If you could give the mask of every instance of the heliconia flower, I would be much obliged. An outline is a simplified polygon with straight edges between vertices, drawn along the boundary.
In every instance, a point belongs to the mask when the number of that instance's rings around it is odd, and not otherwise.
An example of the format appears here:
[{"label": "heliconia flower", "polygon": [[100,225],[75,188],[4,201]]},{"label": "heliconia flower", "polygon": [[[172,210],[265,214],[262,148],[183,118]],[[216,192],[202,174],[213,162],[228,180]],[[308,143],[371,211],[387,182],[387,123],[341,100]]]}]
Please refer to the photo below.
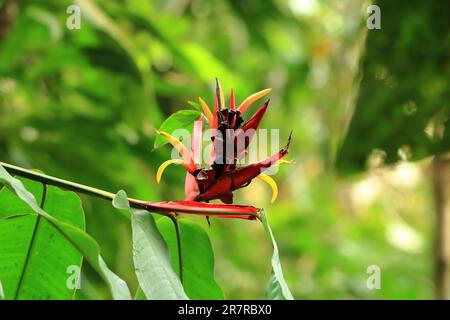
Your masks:
[{"label": "heliconia flower", "polygon": [[[272,89],[265,89],[250,96],[241,103],[239,107],[236,107],[234,91],[231,90],[229,108],[226,108],[223,93],[218,81],[216,79],[216,91],[213,113],[204,100],[199,97],[199,102],[204,114],[194,124],[193,129],[191,150],[187,149],[180,141],[165,132],[157,132],[167,139],[169,143],[177,149],[183,159],[168,160],[161,165],[157,173],[157,181],[160,181],[162,173],[166,167],[172,163],[178,163],[183,165],[187,171],[185,183],[185,199],[184,203],[192,201],[193,203],[208,202],[215,199],[219,199],[223,202],[229,204],[233,203],[233,191],[249,185],[253,179],[257,178],[269,184],[272,189],[272,203],[277,198],[278,190],[275,181],[269,176],[262,173],[272,166],[286,161],[281,159],[288,154],[288,148],[291,139],[291,135],[286,146],[265,160],[246,166],[240,167],[236,165],[238,159],[244,156],[249,144],[261,122],[268,108],[269,99],[262,105],[246,123],[241,115],[247,110],[251,104],[269,93]],[[200,161],[201,138],[203,128],[204,118],[205,116],[213,132],[212,137],[213,145],[211,155],[211,166],[203,168],[199,167]],[[225,150],[230,147],[234,150],[230,155]],[[240,216],[231,214],[225,217],[237,217]],[[204,204],[214,206],[221,205]]]}]

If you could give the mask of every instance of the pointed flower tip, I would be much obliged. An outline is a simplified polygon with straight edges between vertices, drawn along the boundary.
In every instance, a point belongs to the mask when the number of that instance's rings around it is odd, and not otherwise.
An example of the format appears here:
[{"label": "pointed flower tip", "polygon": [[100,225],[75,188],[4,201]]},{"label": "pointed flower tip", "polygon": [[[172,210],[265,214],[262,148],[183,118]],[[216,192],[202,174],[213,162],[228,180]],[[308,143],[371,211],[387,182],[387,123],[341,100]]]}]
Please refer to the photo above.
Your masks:
[{"label": "pointed flower tip", "polygon": [[198,97],[198,100],[202,109],[202,110],[208,121],[211,126],[213,122],[213,115],[209,107],[204,100],[200,97]]},{"label": "pointed flower tip", "polygon": [[222,110],[224,107],[224,95],[220,85],[220,83],[217,77],[216,78],[216,98],[218,102],[218,110]]},{"label": "pointed flower tip", "polygon": [[247,110],[252,103],[258,100],[269,93],[273,89],[269,88],[267,89],[265,89],[253,94],[244,100],[241,104],[238,109],[240,110],[242,114]]},{"label": "pointed flower tip", "polygon": [[236,108],[235,101],[235,97],[234,90],[235,89],[231,88],[230,97],[230,108],[231,110],[235,110]]},{"label": "pointed flower tip", "polygon": [[286,145],[283,149],[283,152],[286,153],[287,153],[291,142],[293,131],[292,129],[289,135],[288,140],[288,141]]}]

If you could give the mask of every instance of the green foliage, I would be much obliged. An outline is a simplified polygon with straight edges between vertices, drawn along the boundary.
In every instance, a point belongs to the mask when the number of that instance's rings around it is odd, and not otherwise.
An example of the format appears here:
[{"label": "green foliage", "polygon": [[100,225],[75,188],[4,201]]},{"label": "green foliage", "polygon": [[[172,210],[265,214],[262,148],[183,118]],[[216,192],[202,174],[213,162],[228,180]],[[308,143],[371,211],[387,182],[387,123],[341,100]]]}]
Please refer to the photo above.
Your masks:
[{"label": "green foliage", "polygon": [[450,91],[448,83],[450,72],[448,65],[448,55],[450,51],[450,42],[446,40],[450,26],[450,14],[446,3],[437,1],[422,1],[413,5],[407,0],[393,2],[386,0],[377,1],[382,13],[382,29],[368,32],[365,54],[362,61],[362,78],[353,117],[346,137],[338,154],[337,165],[341,170],[349,172],[365,169],[369,156],[375,152],[388,164],[396,162],[401,159],[418,160],[428,156],[449,151],[450,130],[445,129],[449,112]]},{"label": "green foliage", "polygon": [[273,248],[273,253],[271,261],[273,273],[269,282],[267,293],[267,297],[270,299],[280,299],[293,300],[293,297],[284,279],[283,273],[280,261],[279,252],[277,244],[272,231],[270,227],[264,210],[261,210],[260,217],[261,215],[261,221],[264,226],[267,236],[271,240]]},{"label": "green foliage", "polygon": [[[261,128],[279,128],[281,138],[294,131],[289,157],[296,160],[292,166],[281,166],[276,178],[281,194],[274,205],[269,205],[270,193],[259,181],[236,193],[235,203],[267,207],[283,263],[283,273],[295,297],[301,299],[412,299],[433,297],[433,269],[432,186],[418,165],[408,166],[408,170],[380,176],[357,177],[352,182],[336,175],[332,164],[348,123],[360,53],[365,51],[360,96],[348,136],[337,158],[340,170],[363,169],[367,157],[374,147],[387,152],[394,161],[398,146],[411,145],[413,160],[430,150],[438,152],[445,139],[432,138],[432,145],[421,151],[423,126],[440,104],[445,114],[448,98],[442,80],[449,77],[441,49],[448,48],[448,10],[438,10],[439,3],[422,1],[412,4],[381,2],[382,30],[366,31],[365,24],[367,3],[363,1],[195,1],[174,0],[168,1],[79,1],[84,13],[79,31],[65,28],[67,6],[74,1],[21,1],[9,25],[2,24],[0,34],[0,160],[29,168],[38,168],[52,175],[111,191],[125,189],[131,197],[146,200],[183,199],[184,170],[178,166],[168,171],[158,188],[154,182],[156,169],[169,156],[168,148],[152,152],[156,130],[167,115],[186,107],[186,101],[202,96],[212,106],[214,77],[219,77],[225,91],[235,88],[237,103],[257,90],[272,86],[270,114],[263,122]],[[262,298],[270,274],[269,261],[273,250],[258,222],[213,219],[208,233],[214,248],[216,279],[228,299]],[[133,292],[139,287],[133,264],[130,220],[113,212],[109,202],[82,196],[87,231],[98,243],[107,264],[128,283]],[[109,289],[91,266],[85,263],[82,270],[83,285],[76,295],[81,299],[110,299]],[[367,265],[376,264],[382,268],[382,290],[368,290],[365,286]],[[370,80],[378,72],[369,70],[370,57],[376,65],[387,66],[386,81]],[[410,230],[419,245],[404,240],[405,230]],[[431,125],[439,134],[441,115],[436,115],[437,125]],[[206,226],[204,219],[188,218],[194,222]],[[417,102],[406,105],[407,117],[402,105],[409,100]],[[367,31],[367,51],[362,42]],[[272,276],[272,288],[280,288]]]},{"label": "green foliage", "polygon": [[[192,299],[223,299],[224,295],[221,289],[214,279],[214,254],[208,234],[197,224],[180,218],[178,222],[180,232],[181,246],[183,285],[186,294]],[[179,276],[180,274],[180,269],[177,240],[173,221],[167,218],[162,218],[157,220],[157,226],[169,248],[172,266]]]},{"label": "green foliage", "polygon": [[114,199],[113,203],[116,208],[129,211],[131,215],[131,220],[133,235],[133,256],[136,274],[139,281],[140,287],[147,298],[153,300],[183,299],[187,298],[180,280],[172,268],[167,247],[156,226],[153,216],[144,210],[136,210],[130,208],[125,192],[120,191]]},{"label": "green foliage", "polygon": [[[0,243],[8,244],[0,248],[0,277],[5,285],[6,299],[73,299],[77,285],[77,277],[81,271],[82,255],[52,224],[34,212],[22,202],[7,188],[3,188],[0,192],[0,202],[2,206],[0,217]],[[46,187],[44,199],[43,186],[37,182],[24,181],[24,187],[28,190],[33,190],[33,197],[40,199],[41,208],[54,217],[84,231],[84,215],[79,198],[75,193],[63,192],[54,187]],[[75,279],[69,279],[71,269],[76,272]]]},{"label": "green foliage", "polygon": [[[0,165],[0,182],[4,183],[16,196],[28,206],[36,214],[47,222],[62,237],[67,241],[62,243],[70,242],[74,249],[83,255],[90,264],[106,282],[114,299],[130,299],[130,294],[128,288],[123,280],[122,280],[109,269],[103,260],[99,253],[99,248],[95,240],[82,230],[67,221],[67,213],[64,209],[63,216],[64,220],[60,220],[44,211],[37,203],[34,195],[25,188],[21,181],[9,175],[4,168]],[[36,268],[35,273],[29,275],[31,283],[37,281],[33,277],[41,278],[40,269]],[[8,276],[6,281],[11,281],[11,289],[18,288],[14,283],[14,273],[11,280]],[[16,227],[16,233],[29,234],[28,228],[20,228],[18,232]],[[35,255],[40,253],[35,251],[30,251],[30,254]],[[9,202],[12,207],[17,207],[13,203]],[[5,273],[11,272],[11,267]],[[33,288],[34,291],[40,288]],[[69,199],[69,209],[71,202]],[[33,262],[33,257],[29,258]],[[4,231],[7,231],[7,225]],[[14,297],[18,294],[14,293]]]}]

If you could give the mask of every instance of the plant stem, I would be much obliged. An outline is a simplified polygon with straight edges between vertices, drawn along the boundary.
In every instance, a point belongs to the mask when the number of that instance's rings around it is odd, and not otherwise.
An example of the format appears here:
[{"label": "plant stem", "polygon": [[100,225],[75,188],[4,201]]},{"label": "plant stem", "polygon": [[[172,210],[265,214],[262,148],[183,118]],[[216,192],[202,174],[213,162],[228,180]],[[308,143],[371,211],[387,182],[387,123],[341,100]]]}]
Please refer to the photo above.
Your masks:
[{"label": "plant stem", "polygon": [[[168,217],[172,219],[177,213],[203,215],[240,218],[253,220],[259,217],[259,209],[249,206],[210,204],[200,202],[188,201],[182,201],[156,202],[146,201],[128,198],[129,203],[131,207],[157,213]],[[1,166],[12,175],[16,175],[48,185],[56,186],[68,190],[100,198],[111,201],[115,198],[115,194],[110,192],[70,181],[58,178],[34,171],[26,169],[6,163],[0,161]]]},{"label": "plant stem", "polygon": [[63,188],[67,190],[78,192],[88,195],[90,195],[112,201],[114,197],[114,194],[103,190],[91,187],[73,182],[54,177],[41,173],[16,166],[2,162],[0,162],[0,165],[4,167],[10,174],[16,175],[46,184],[55,186]]},{"label": "plant stem", "polygon": [[181,240],[180,227],[178,221],[178,217],[175,213],[174,216],[170,219],[173,221],[176,233],[177,246],[178,252],[178,256],[179,272],[180,280],[183,285],[183,262],[182,255]]},{"label": "plant stem", "polygon": [[41,201],[40,205],[41,209],[44,209],[45,201],[46,201],[47,191],[47,185],[44,183],[42,183],[43,189],[41,200]]},{"label": "plant stem", "polygon": [[[6,163],[0,161],[0,165],[4,167],[10,174],[20,176],[31,180],[40,182],[46,185],[50,185],[63,188],[64,189],[88,195],[107,200],[111,201],[115,198],[115,194],[104,190],[88,186],[70,181],[58,178],[51,176],[38,172],[26,169]],[[132,207],[146,210],[147,206],[144,201],[128,198],[129,202]],[[171,214],[160,213],[162,214],[171,217]]]}]

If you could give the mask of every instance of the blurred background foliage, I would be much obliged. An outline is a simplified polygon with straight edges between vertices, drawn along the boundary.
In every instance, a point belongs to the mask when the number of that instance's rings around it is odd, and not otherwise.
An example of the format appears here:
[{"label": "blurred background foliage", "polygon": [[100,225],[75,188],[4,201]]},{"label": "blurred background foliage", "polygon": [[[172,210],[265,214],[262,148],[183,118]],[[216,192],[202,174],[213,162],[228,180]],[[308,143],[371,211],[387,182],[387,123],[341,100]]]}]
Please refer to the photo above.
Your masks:
[{"label": "blurred background foliage", "polygon": [[[235,202],[265,207],[277,238],[286,279],[295,298],[388,299],[433,298],[433,224],[435,220],[432,184],[429,178],[429,158],[415,164],[394,156],[390,162],[403,160],[395,165],[350,176],[341,176],[334,165],[338,149],[340,167],[352,171],[365,169],[367,156],[376,148],[388,148],[372,141],[394,141],[389,152],[411,142],[410,134],[423,133],[425,120],[434,113],[430,107],[409,131],[394,131],[412,122],[403,118],[405,108],[414,113],[425,100],[441,108],[448,99],[448,56],[438,55],[449,46],[448,10],[424,9],[425,4],[404,6],[408,11],[398,10],[386,0],[381,6],[382,30],[367,31],[366,26],[367,1],[278,0],[256,1],[180,0],[73,1],[82,8],[81,30],[68,30],[66,8],[74,2],[62,0],[23,1],[3,0],[0,6],[0,160],[112,191],[124,188],[131,197],[152,200],[183,199],[184,169],[174,166],[167,170],[161,184],[156,186],[155,170],[170,154],[169,146],[152,152],[156,128],[172,112],[189,107],[187,101],[202,96],[212,105],[214,78],[218,77],[226,91],[234,88],[239,102],[252,93],[272,86],[270,111],[262,123],[262,128],[281,128],[281,139],[294,130],[290,156],[296,163],[282,168],[275,178],[279,182],[280,196],[275,204],[270,204],[270,190],[258,180],[236,194]],[[262,298],[269,275],[271,248],[259,223],[212,219],[210,228],[202,218],[192,218],[209,232],[216,256],[216,278],[228,299]],[[110,203],[83,196],[88,231],[100,244],[108,265],[135,288],[128,221],[114,213]],[[79,299],[109,298],[103,283],[85,266]],[[405,72],[412,84],[396,79],[382,83],[361,79],[360,59],[363,55],[365,65],[372,63],[385,79],[392,79],[395,72]],[[379,265],[382,271],[382,290],[367,290],[368,265]],[[411,89],[424,81],[425,85],[422,93],[412,93]],[[370,51],[380,43],[388,46],[390,51]],[[391,58],[389,67],[376,61],[387,57]],[[429,72],[417,74],[416,69],[423,65]],[[355,101],[357,106],[353,122],[349,125]],[[443,31],[436,33],[429,25]],[[427,56],[428,49],[437,55]],[[430,58],[441,64],[431,64]]]}]

